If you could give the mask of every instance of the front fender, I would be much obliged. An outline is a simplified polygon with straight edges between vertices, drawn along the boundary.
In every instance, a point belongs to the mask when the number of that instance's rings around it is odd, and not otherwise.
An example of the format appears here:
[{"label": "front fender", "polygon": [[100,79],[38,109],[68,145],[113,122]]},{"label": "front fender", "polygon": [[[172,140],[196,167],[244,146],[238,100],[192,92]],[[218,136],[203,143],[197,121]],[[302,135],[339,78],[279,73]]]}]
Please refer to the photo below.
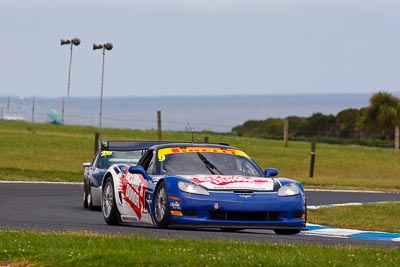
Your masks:
[{"label": "front fender", "polygon": [[108,168],[103,177],[102,183],[101,184],[103,188],[106,181],[108,177],[113,177],[114,187],[116,187],[116,183],[118,182],[117,178],[121,175],[124,168],[124,165],[119,165],[116,164],[112,165]]},{"label": "front fender", "polygon": [[167,194],[168,198],[167,201],[169,202],[171,201],[170,196],[175,196],[179,195],[180,190],[178,188],[177,184],[179,180],[183,179],[175,176],[165,175],[167,176],[157,177],[152,177],[154,178],[152,180],[156,183],[153,190],[149,188],[148,194],[149,192],[150,196],[151,201],[152,200],[150,204],[150,208],[153,221],[154,222],[155,205],[154,200],[155,196],[155,192],[156,192],[161,183],[165,183],[167,190]]},{"label": "front fender", "polygon": [[97,187],[101,186],[105,172],[104,170],[100,170],[102,171],[95,172],[90,176],[89,177],[90,182],[91,186]]}]

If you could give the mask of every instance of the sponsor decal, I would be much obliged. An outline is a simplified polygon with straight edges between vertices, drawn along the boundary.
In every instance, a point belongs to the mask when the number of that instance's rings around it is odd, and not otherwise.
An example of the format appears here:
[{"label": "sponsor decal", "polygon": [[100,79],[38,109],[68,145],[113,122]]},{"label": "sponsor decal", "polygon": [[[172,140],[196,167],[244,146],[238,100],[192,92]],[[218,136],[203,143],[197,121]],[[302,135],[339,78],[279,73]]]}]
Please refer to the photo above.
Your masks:
[{"label": "sponsor decal", "polygon": [[248,198],[254,197],[253,196],[253,194],[242,194],[238,195],[239,197],[247,199]]},{"label": "sponsor decal", "polygon": [[180,210],[181,208],[180,203],[178,202],[171,202],[170,205],[171,209]]},{"label": "sponsor decal", "polygon": [[178,147],[175,148],[164,148],[159,150],[158,153],[158,159],[159,161],[163,161],[165,160],[165,156],[170,154],[189,153],[216,153],[241,156],[248,158],[250,157],[244,152],[236,149],[229,149],[213,147],[188,147],[184,148]]},{"label": "sponsor decal", "polygon": [[131,216],[122,216],[122,220],[125,221],[132,221],[133,222],[138,220]]},{"label": "sponsor decal", "polygon": [[152,196],[150,194],[146,194],[146,200],[148,203],[152,203]]},{"label": "sponsor decal", "polygon": [[212,176],[189,178],[194,182],[199,183],[199,184],[207,182],[215,185],[222,186],[229,184],[236,183],[247,183],[264,184],[270,182],[266,179],[263,179],[259,178],[259,179],[255,178],[251,178],[244,176],[226,175],[222,176],[218,175],[219,176]]},{"label": "sponsor decal", "polygon": [[141,174],[132,174],[128,172],[128,168],[126,168],[123,174],[120,178],[120,184],[118,189],[122,194],[124,200],[128,203],[135,213],[139,220],[141,219],[143,213],[147,213],[145,206],[145,192],[147,189],[147,184],[145,180]]}]

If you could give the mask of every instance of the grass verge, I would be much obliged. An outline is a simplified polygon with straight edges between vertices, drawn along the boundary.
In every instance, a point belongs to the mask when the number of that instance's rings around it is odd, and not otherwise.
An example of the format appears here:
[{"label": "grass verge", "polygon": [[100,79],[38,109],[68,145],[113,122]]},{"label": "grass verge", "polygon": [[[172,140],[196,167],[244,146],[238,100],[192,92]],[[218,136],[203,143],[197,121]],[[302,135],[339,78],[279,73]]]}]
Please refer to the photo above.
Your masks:
[{"label": "grass verge", "polygon": [[[135,237],[114,237],[82,233],[48,233],[0,231],[0,265],[29,266],[209,266],[370,266],[400,266],[400,249],[390,249],[347,247],[330,247],[307,245],[287,245],[213,241],[156,239]],[[288,148],[284,148],[281,141],[259,139],[207,133],[195,133],[195,141],[203,141],[205,136],[209,137],[211,142],[225,142],[242,149],[255,159],[263,168],[276,166],[280,171],[280,175],[300,180],[307,187],[360,189],[400,191],[398,180],[400,173],[399,159],[394,157],[391,149],[318,144],[315,174],[314,178],[308,178],[310,144],[302,142],[290,142]],[[31,131],[31,124],[24,122],[10,122],[0,121],[0,144],[2,156],[0,163],[0,179],[9,180],[82,181],[82,163],[92,160],[94,131],[98,130],[94,127],[35,124],[35,135]],[[313,223],[366,230],[399,231],[398,217],[400,204],[391,203],[361,207],[342,207],[309,211],[309,221]],[[118,140],[156,140],[157,133],[152,130],[148,131],[113,129],[103,129],[103,139]],[[163,132],[163,140],[191,141],[191,133]]]},{"label": "grass verge", "polygon": [[[268,140],[202,132],[194,134],[196,142],[202,142],[207,135],[213,143],[224,142],[244,150],[259,163],[262,168],[273,167],[277,168],[280,172],[279,176],[292,178],[300,181],[309,188],[352,189],[382,190],[389,191],[400,191],[400,184],[397,179],[400,175],[400,165],[399,158],[395,158],[393,149],[342,145],[317,144],[317,148],[314,174],[313,178],[308,177],[310,160],[310,144],[303,142],[290,142],[288,148],[283,148],[283,142],[275,140]],[[0,121],[0,144],[2,156],[0,163],[0,180],[34,180],[57,181],[82,181],[82,162],[91,161],[94,151],[94,133],[98,130],[94,127],[86,126],[73,126],[44,124],[35,124],[35,135],[31,131],[31,124],[23,122]],[[142,131],[138,130],[105,128],[102,132],[103,139],[116,140],[157,140],[157,134],[154,130]],[[178,141],[191,141],[191,133],[163,131],[163,140]]]},{"label": "grass verge", "polygon": [[0,251],[0,265],[11,264],[15,266],[378,266],[400,266],[400,249],[374,248],[366,248],[347,246],[343,247],[302,245],[265,244],[225,241],[177,240],[136,237],[124,237],[97,235],[85,233],[46,233],[2,231],[0,235],[1,244]]},{"label": "grass verge", "polygon": [[358,206],[348,206],[336,207],[322,208],[315,210],[308,210],[308,222],[315,224],[325,225],[334,227],[352,229],[371,231],[396,232],[400,232],[400,222],[399,218],[400,210],[400,203],[388,202],[390,203],[366,204]]}]

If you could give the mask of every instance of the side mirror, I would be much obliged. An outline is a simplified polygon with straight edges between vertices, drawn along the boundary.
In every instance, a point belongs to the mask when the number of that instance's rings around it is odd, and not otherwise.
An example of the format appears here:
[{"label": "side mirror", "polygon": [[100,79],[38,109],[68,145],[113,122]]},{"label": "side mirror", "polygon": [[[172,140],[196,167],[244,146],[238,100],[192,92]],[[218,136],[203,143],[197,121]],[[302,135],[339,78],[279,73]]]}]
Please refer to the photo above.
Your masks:
[{"label": "side mirror", "polygon": [[129,173],[133,174],[137,174],[141,175],[147,180],[151,180],[151,178],[146,172],[142,166],[138,165],[131,165],[128,170]]},{"label": "side mirror", "polygon": [[90,167],[91,165],[91,163],[90,162],[89,162],[82,163],[82,166],[85,167]]},{"label": "side mirror", "polygon": [[264,172],[267,178],[268,177],[273,177],[278,175],[278,170],[273,168],[267,168]]},{"label": "side mirror", "polygon": [[143,176],[147,175],[146,172],[142,166],[138,165],[133,165],[129,167],[129,170],[128,168],[129,173],[134,174],[142,174]]}]

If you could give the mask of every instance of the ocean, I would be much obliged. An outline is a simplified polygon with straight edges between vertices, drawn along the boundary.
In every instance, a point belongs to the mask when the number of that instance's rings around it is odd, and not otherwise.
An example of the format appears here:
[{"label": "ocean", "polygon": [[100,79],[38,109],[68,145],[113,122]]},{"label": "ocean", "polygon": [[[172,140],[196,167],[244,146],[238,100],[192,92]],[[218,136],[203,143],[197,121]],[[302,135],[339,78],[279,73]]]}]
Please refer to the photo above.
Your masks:
[{"label": "ocean", "polygon": [[[217,132],[230,132],[232,128],[243,123],[248,120],[263,120],[267,118],[284,118],[291,115],[306,117],[318,112],[335,115],[342,110],[349,108],[360,108],[368,106],[372,94],[300,94],[296,95],[271,95],[249,96],[203,96],[191,97],[187,96],[173,97],[103,97],[102,127],[139,129],[144,130],[157,128],[157,111],[161,111],[162,130],[188,131],[190,126],[193,131],[201,131],[205,130]],[[51,122],[55,116],[61,120],[62,98],[52,98],[34,97],[34,112],[32,117],[33,97],[25,98],[2,96],[0,100],[0,119],[19,119],[37,122]],[[64,111],[64,123],[70,125],[88,125],[99,126],[100,98],[76,97],[65,98]]]}]

